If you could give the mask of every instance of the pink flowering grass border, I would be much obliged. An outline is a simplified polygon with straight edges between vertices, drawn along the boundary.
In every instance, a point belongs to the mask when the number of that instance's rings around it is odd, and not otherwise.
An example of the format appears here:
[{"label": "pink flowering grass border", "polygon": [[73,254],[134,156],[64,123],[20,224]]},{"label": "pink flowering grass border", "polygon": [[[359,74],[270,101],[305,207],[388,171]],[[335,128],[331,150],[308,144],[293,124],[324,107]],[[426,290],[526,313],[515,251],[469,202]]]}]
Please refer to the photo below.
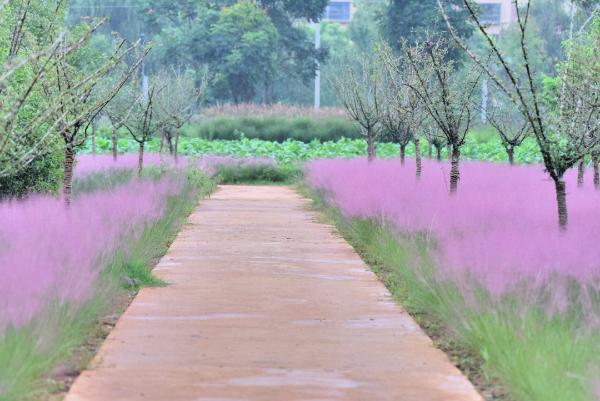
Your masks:
[{"label": "pink flowering grass border", "polygon": [[[591,243],[596,239],[597,195],[591,186],[577,189],[574,175],[569,175],[571,210],[575,228],[571,233],[560,234],[556,228],[550,183],[546,182],[538,166],[514,168],[480,163],[466,163],[458,199],[448,201],[445,183],[446,164],[426,163],[423,180],[416,183],[413,166],[401,167],[397,160],[379,161],[370,166],[365,160],[336,161],[324,160],[308,164],[306,178],[315,199],[322,202],[342,233],[372,261],[374,269],[408,310],[418,316],[425,314],[439,320],[458,341],[476,354],[486,375],[499,380],[516,400],[523,401],[586,401],[598,399],[595,393],[600,375],[600,298],[597,287],[600,259]],[[540,256],[535,254],[543,240],[554,246],[557,238],[566,242]],[[504,220],[516,206],[521,208],[512,221]],[[444,213],[448,205],[443,202],[450,202],[453,214]],[[501,188],[498,193],[481,193],[494,188]],[[503,240],[502,235],[513,235],[510,241]],[[518,246],[511,255],[510,244]],[[495,205],[494,211],[486,212],[487,208]],[[498,181],[490,180],[490,171]],[[519,231],[521,225],[530,226]]]},{"label": "pink flowering grass border", "polygon": [[[171,171],[159,179],[132,180],[109,190],[85,194],[75,199],[69,211],[65,211],[60,199],[36,197],[23,201],[14,201],[0,205],[6,211],[13,211],[13,226],[5,227],[5,233],[13,227],[24,227],[23,235],[16,238],[12,249],[4,249],[3,258],[11,258],[11,265],[23,268],[11,275],[4,262],[0,276],[4,278],[2,301],[2,331],[0,335],[0,400],[5,401],[21,401],[44,385],[41,379],[47,375],[93,332],[99,318],[114,308],[114,299],[126,288],[131,291],[143,286],[159,284],[151,275],[150,268],[162,254],[201,195],[208,194],[214,187],[214,183],[196,170],[187,170],[184,174]],[[71,219],[80,219],[79,225],[68,232],[60,231],[64,221],[72,223]],[[55,246],[45,248],[45,241],[58,235],[58,241],[50,242]],[[74,250],[65,246],[71,240],[81,245]],[[27,252],[27,244],[37,247],[38,252]],[[131,213],[128,203],[137,206],[138,213]],[[99,232],[102,227],[109,227],[109,232]]]}]

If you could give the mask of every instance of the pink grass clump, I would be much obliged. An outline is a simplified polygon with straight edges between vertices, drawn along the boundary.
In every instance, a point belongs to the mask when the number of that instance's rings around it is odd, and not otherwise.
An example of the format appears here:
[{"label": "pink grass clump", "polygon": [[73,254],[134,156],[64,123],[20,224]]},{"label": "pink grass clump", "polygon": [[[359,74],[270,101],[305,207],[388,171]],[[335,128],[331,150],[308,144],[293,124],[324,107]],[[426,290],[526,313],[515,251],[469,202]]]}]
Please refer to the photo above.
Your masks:
[{"label": "pink grass clump", "polygon": [[[77,156],[75,171],[75,177],[81,178],[91,174],[99,173],[103,173],[114,170],[137,170],[138,166],[138,154],[130,153],[131,154],[120,155],[116,161],[109,155],[83,155]],[[174,160],[170,157],[154,153],[149,153],[144,155],[144,166],[151,167],[158,167],[162,165],[169,166],[174,165]]]},{"label": "pink grass clump", "polygon": [[[567,174],[567,183],[570,224],[567,233],[560,233],[558,228],[554,186],[540,166],[511,166],[477,162],[462,163],[458,194],[450,197],[448,185],[449,165],[425,160],[423,177],[418,181],[415,176],[415,167],[409,163],[403,168],[398,160],[379,160],[369,163],[363,159],[350,160],[323,160],[311,162],[306,168],[307,180],[313,188],[325,191],[330,202],[339,207],[346,216],[364,218],[379,218],[390,221],[402,232],[429,232],[438,245],[437,256],[440,276],[448,278],[474,278],[493,295],[505,294],[524,282],[533,283],[538,289],[553,279],[575,280],[587,287],[597,288],[600,277],[600,192],[595,190],[588,176],[586,186],[578,189],[574,173]],[[562,310],[567,306],[561,301],[557,307]]]},{"label": "pink grass clump", "polygon": [[[187,168],[191,163],[195,163],[197,167],[211,177],[216,173],[219,166],[240,166],[238,167],[261,165],[275,165],[276,161],[269,158],[237,158],[226,156],[206,156],[195,158],[180,157],[177,161],[171,156],[154,153],[149,153],[144,156],[144,167],[151,167],[182,168]],[[120,170],[137,170],[138,166],[138,154],[131,153],[119,156],[116,161],[109,155],[86,155],[78,156],[75,172],[77,178],[82,178],[91,174],[98,173],[105,173],[109,171]]]},{"label": "pink grass clump", "polygon": [[8,326],[20,327],[29,323],[40,313],[44,312],[49,302],[64,302],[83,303],[92,295],[95,282],[108,257],[117,249],[127,252],[130,236],[138,234],[143,224],[155,221],[161,217],[165,209],[167,198],[180,192],[183,184],[163,179],[158,181],[146,180],[136,180],[109,191],[82,195],[74,200],[68,209],[62,199],[45,196],[34,196],[26,200],[13,200],[0,203],[0,308],[0,332]]}]

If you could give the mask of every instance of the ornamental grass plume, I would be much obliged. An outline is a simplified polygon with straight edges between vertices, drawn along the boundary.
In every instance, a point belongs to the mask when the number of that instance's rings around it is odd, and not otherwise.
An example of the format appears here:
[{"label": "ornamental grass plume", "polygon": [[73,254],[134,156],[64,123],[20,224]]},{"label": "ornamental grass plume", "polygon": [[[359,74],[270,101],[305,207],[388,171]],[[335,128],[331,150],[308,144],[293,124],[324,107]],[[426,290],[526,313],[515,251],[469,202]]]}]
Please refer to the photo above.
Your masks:
[{"label": "ornamental grass plume", "polygon": [[[196,167],[209,176],[213,176],[217,171],[220,166],[231,166],[244,167],[262,165],[272,166],[276,165],[275,160],[268,158],[237,158],[226,156],[203,156],[196,159],[183,157],[180,156],[177,160],[170,156],[153,153],[148,153],[144,159],[144,164],[148,167],[180,168],[184,169],[188,167],[190,163],[195,163]],[[103,173],[113,170],[128,170],[135,171],[138,167],[138,154],[126,154],[119,156],[116,161],[110,155],[83,155],[78,157],[75,172],[76,178],[82,178],[90,174]]]},{"label": "ornamental grass plume", "polygon": [[3,223],[0,229],[0,335],[7,326],[18,328],[28,324],[51,303],[83,305],[93,294],[94,284],[106,261],[116,249],[127,253],[127,245],[141,230],[145,224],[157,221],[163,215],[168,197],[180,193],[183,183],[177,180],[135,180],[106,192],[100,191],[78,196],[67,209],[61,199],[45,196],[33,196],[28,199],[0,202],[0,218]]},{"label": "ornamental grass plume", "polygon": [[[448,277],[460,283],[460,278],[473,278],[493,295],[498,296],[505,294],[524,282],[541,286],[556,277],[575,281],[585,286],[596,286],[600,278],[600,247],[596,244],[600,234],[600,196],[591,183],[568,194],[572,210],[572,224],[567,232],[557,230],[553,185],[540,166],[511,166],[474,162],[465,163],[461,184],[464,188],[454,196],[449,196],[446,177],[448,166],[428,160],[421,182],[416,180],[414,166],[401,167],[397,160],[378,160],[370,165],[363,159],[350,160],[323,160],[310,163],[306,169],[308,183],[315,189],[324,191],[328,199],[348,217],[369,218],[388,220],[402,233],[427,232],[436,243],[435,257],[441,277]],[[566,177],[569,182],[576,182],[575,172],[569,172]]]}]

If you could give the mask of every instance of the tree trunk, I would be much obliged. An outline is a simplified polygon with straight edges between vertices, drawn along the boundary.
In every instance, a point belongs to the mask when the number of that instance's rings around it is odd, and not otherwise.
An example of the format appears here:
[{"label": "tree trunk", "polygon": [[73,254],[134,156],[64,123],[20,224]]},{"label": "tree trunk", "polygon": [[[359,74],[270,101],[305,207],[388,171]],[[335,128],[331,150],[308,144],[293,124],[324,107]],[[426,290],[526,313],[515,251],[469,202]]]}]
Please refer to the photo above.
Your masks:
[{"label": "tree trunk", "polygon": [[139,149],[138,168],[138,177],[140,177],[141,179],[143,169],[144,153],[145,141],[144,143],[143,141],[139,143]]},{"label": "tree trunk", "polygon": [[558,211],[558,218],[559,226],[561,231],[566,231],[568,224],[568,213],[566,195],[566,184],[562,177],[558,177],[560,178],[554,179],[555,183],[556,195]]},{"label": "tree trunk", "polygon": [[437,145],[435,145],[436,153],[436,159],[437,161],[441,161],[442,160],[441,151],[441,146]]},{"label": "tree trunk", "polygon": [[165,138],[165,136],[164,131],[161,136],[161,140],[160,144],[159,153],[163,153]]},{"label": "tree trunk", "polygon": [[417,137],[413,142],[414,142],[415,147],[415,151],[416,171],[416,176],[418,180],[421,177],[422,173],[422,162],[420,145],[420,141]]},{"label": "tree trunk", "polygon": [[460,178],[459,164],[460,160],[460,149],[456,146],[452,146],[451,159],[450,185],[450,193],[454,195],[457,191],[458,185]]},{"label": "tree trunk", "polygon": [[433,158],[433,146],[432,142],[428,141],[428,158],[431,159]]},{"label": "tree trunk", "polygon": [[172,137],[171,133],[169,132],[166,137],[167,141],[167,144],[169,149],[169,153],[172,157],[174,154],[174,148],[173,144]]},{"label": "tree trunk", "polygon": [[174,158],[176,162],[178,159],[178,150],[180,135],[180,131],[179,128],[176,132],[175,142],[174,149]]},{"label": "tree trunk", "polygon": [[406,146],[407,145],[400,145],[400,157],[401,165],[404,166],[405,162]]},{"label": "tree trunk", "polygon": [[368,155],[368,159],[370,163],[371,162],[375,159],[376,155],[375,143],[374,138],[373,129],[369,128],[367,132]]},{"label": "tree trunk", "polygon": [[72,194],[72,186],[74,163],[74,152],[72,144],[67,144],[65,150],[64,170],[63,185],[63,196],[65,204],[68,206],[71,204]]},{"label": "tree trunk", "polygon": [[92,155],[96,155],[97,153],[96,135],[97,131],[97,124],[94,120],[94,122],[92,122],[92,132],[91,136],[92,148]]},{"label": "tree trunk", "polygon": [[584,162],[584,158],[582,158],[579,162],[577,168],[578,168],[577,183],[579,188],[582,188],[584,184],[585,166]]},{"label": "tree trunk", "polygon": [[508,157],[509,164],[512,166],[514,165],[514,148],[512,147],[508,147],[506,150]]},{"label": "tree trunk", "polygon": [[594,185],[596,189],[596,190],[600,190],[600,171],[599,158],[599,154],[597,153],[593,153],[592,156],[592,162],[594,173]]},{"label": "tree trunk", "polygon": [[112,137],[112,150],[113,160],[116,161],[117,161],[118,153],[118,145],[117,132],[114,128],[113,130]]}]

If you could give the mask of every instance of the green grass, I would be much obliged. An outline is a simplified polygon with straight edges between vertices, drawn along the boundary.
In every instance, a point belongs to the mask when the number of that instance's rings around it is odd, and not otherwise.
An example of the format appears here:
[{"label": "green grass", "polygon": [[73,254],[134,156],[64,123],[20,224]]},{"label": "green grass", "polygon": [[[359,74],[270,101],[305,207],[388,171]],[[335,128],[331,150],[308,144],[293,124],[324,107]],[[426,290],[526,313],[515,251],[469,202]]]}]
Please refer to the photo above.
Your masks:
[{"label": "green grass", "polygon": [[[27,327],[7,330],[0,336],[0,401],[37,401],[53,390],[51,382],[44,380],[56,367],[68,363],[70,356],[83,344],[99,330],[99,321],[101,317],[114,312],[119,303],[115,301],[128,292],[134,292],[146,286],[161,286],[166,284],[152,276],[151,269],[168,248],[200,197],[210,194],[215,188],[214,182],[196,171],[190,170],[187,176],[186,186],[181,196],[173,196],[168,199],[166,210],[162,218],[155,222],[142,227],[141,235],[122,238],[124,242],[129,241],[128,252],[116,250],[105,262],[106,267],[97,283],[93,297],[83,305],[67,304],[51,304],[42,316]],[[121,178],[101,180],[97,176],[92,179],[97,182],[118,182]],[[94,187],[84,185],[80,188],[89,188]]]},{"label": "green grass", "polygon": [[[596,398],[592,395],[599,374],[600,332],[592,329],[579,310],[572,310],[550,318],[543,304],[544,293],[525,293],[519,288],[499,299],[492,297],[472,283],[461,283],[438,277],[433,257],[436,247],[435,241],[424,233],[407,235],[397,234],[382,222],[371,220],[345,219],[338,210],[327,205],[321,196],[302,187],[302,192],[312,197],[316,209],[324,213],[326,217],[361,255],[400,303],[434,339],[438,347],[448,352],[454,362],[475,382],[486,388],[496,388],[502,400],[519,401],[589,401]],[[466,300],[464,288],[470,289],[476,299]]]},{"label": "green grass", "polygon": [[115,170],[107,174],[106,172],[92,173],[87,175],[83,178],[75,178],[72,185],[73,189],[73,196],[76,197],[88,193],[92,193],[98,191],[106,191],[128,182],[136,176],[136,172],[133,170]]}]

